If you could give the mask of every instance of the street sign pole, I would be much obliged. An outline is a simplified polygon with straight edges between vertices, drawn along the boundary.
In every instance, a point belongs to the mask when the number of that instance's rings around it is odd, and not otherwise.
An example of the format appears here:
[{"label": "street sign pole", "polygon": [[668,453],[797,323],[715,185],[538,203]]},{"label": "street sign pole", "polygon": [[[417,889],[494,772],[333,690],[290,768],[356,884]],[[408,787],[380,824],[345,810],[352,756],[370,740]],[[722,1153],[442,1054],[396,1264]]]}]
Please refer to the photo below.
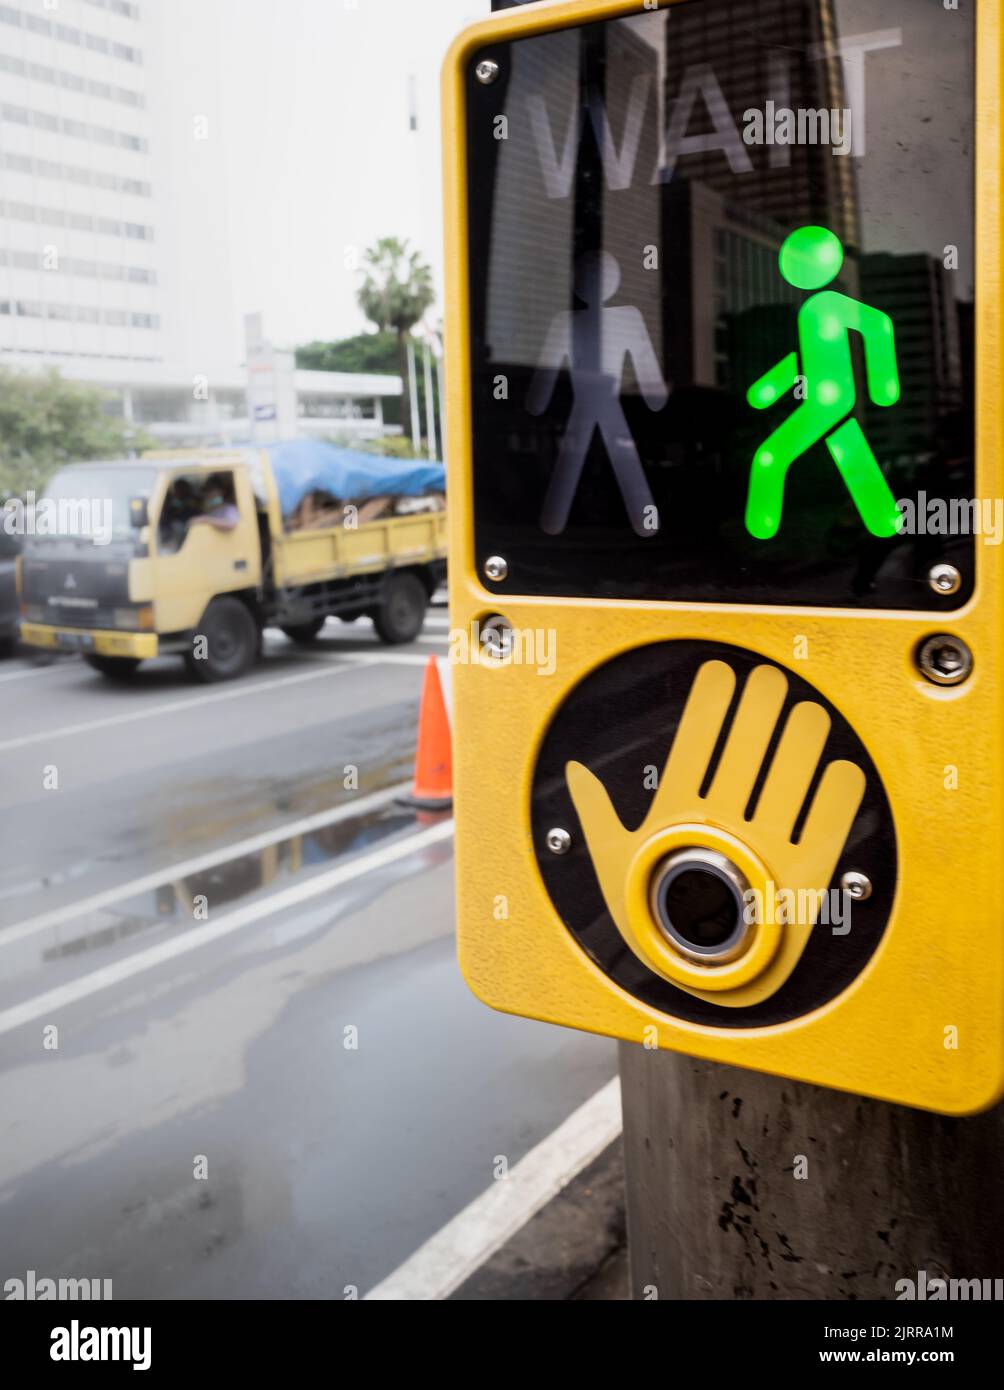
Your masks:
[{"label": "street sign pole", "polygon": [[800,1299],[881,1300],[946,1297],[934,1281],[994,1278],[1004,1273],[1004,1187],[995,1176],[1004,1139],[1004,1106],[961,1121],[805,1084],[624,1043],[620,1045],[627,1224],[632,1298],[669,1300]]},{"label": "street sign pole", "polygon": [[415,347],[413,337],[409,334],[407,339],[408,389],[410,406],[412,446],[416,457],[420,454],[421,438],[421,420],[419,409]]},{"label": "street sign pole", "polygon": [[428,457],[433,460],[437,459],[438,453],[435,414],[435,400],[433,387],[432,360],[430,346],[427,339],[423,339],[423,379],[426,411],[427,429],[427,441]]}]

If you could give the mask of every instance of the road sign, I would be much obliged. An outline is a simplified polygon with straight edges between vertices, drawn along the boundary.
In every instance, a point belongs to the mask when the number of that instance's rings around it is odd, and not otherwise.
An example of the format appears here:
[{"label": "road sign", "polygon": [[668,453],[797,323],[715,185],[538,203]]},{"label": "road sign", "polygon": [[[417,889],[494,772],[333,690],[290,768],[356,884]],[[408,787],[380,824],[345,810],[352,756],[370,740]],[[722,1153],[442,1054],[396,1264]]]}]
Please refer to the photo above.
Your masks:
[{"label": "road sign", "polygon": [[675,0],[667,5],[581,0],[509,10],[464,32],[444,68],[449,296],[447,336],[455,755],[460,959],[474,992],[502,1010],[949,1113],[977,1111],[1004,1090],[1002,566],[999,165],[1000,6],[923,0]]},{"label": "road sign", "polygon": [[245,315],[245,341],[249,426],[252,440],[257,443],[288,438],[295,432],[296,417],[295,370],[294,355],[288,351],[276,349],[264,336],[262,316],[258,313]]}]

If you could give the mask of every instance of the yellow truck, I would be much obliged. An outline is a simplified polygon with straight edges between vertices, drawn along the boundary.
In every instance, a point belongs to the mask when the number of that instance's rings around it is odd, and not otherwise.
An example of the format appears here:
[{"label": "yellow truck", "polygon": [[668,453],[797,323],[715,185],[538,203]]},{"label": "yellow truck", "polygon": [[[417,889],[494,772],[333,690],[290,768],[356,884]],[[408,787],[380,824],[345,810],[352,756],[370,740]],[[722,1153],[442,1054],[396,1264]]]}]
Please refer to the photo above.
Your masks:
[{"label": "yellow truck", "polygon": [[296,643],[311,643],[330,614],[348,622],[368,614],[384,643],[411,642],[421,630],[430,598],[445,576],[446,524],[441,465],[366,456],[307,441],[265,449],[170,451],[130,460],[73,464],[60,470],[36,504],[19,565],[20,637],[30,647],[81,652],[93,668],[112,679],[131,675],[143,660],[171,653],[182,656],[192,676],[206,683],[234,678],[250,670],[261,652],[263,628],[276,626]]}]

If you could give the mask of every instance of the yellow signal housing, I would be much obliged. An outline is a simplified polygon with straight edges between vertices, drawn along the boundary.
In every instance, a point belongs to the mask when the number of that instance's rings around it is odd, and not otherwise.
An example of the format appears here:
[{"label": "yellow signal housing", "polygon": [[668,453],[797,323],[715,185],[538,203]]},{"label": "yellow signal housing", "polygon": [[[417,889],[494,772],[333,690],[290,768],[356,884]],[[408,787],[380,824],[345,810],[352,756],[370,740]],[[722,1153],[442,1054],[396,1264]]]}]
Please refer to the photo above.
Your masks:
[{"label": "yellow signal housing", "polygon": [[[613,210],[626,190],[632,139],[643,150],[653,113],[627,75],[612,96],[615,64],[648,63],[648,11],[636,0],[577,0],[508,10],[465,31],[452,46],[443,73],[447,303],[447,436],[459,961],[471,990],[494,1009],[947,1114],[977,1113],[1004,1093],[1004,560],[1000,544],[975,543],[970,590],[954,601],[917,586],[917,603],[771,601],[769,594],[615,592],[620,556],[662,556],[663,538],[641,539],[622,518],[623,551],[608,546],[566,578],[607,522],[577,499],[565,534],[546,534],[520,506],[561,439],[560,400],[545,435],[517,398],[534,364],[508,367],[498,343],[510,332],[483,229],[497,226],[520,178],[538,180],[534,150],[550,155],[539,206],[557,219],[574,132],[599,129],[587,152],[607,179],[592,203],[578,183],[567,197],[569,235],[621,235]],[[1001,461],[1001,20],[999,0],[987,0],[977,15],[974,108],[975,499],[1004,497]],[[604,43],[607,88],[573,120],[558,84],[535,99],[551,68],[529,45],[551,35],[540,55],[586,54],[567,82],[578,83],[601,39],[576,51],[575,35],[624,22]],[[688,195],[712,207],[718,167],[688,145],[665,188],[636,191],[668,226],[688,157],[701,164]],[[745,390],[779,358],[765,355],[734,393],[753,456],[766,412],[745,402]],[[861,252],[843,289],[860,297],[890,263]],[[715,10],[715,0],[661,4],[659,33],[684,35],[685,11]],[[716,532],[719,546],[775,545],[744,535],[741,506]],[[582,475],[599,489],[617,482],[595,438]],[[844,893],[850,924],[821,921],[820,893]],[[628,387],[630,420],[659,438],[658,419]],[[492,381],[507,378],[498,438],[490,438]],[[485,553],[494,526],[511,526],[512,552]],[[499,475],[512,468],[513,517],[506,515]],[[873,846],[871,872],[856,872],[855,846]],[[642,293],[625,272],[616,305]],[[485,645],[485,631],[509,631],[508,645]],[[837,180],[848,178],[849,158],[833,157]],[[510,224],[530,220],[529,200]],[[725,61],[717,81],[729,99]],[[799,889],[813,902],[800,914]]]}]

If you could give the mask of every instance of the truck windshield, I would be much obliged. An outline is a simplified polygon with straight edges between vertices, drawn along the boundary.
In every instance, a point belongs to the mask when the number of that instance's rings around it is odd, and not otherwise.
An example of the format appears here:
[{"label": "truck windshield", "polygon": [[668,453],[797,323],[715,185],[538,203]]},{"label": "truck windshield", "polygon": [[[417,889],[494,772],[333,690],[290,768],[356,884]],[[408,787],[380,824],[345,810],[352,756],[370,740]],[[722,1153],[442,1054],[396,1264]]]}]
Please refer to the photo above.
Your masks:
[{"label": "truck windshield", "polygon": [[138,463],[136,466],[94,467],[73,467],[62,470],[51,479],[36,510],[37,534],[66,536],[103,541],[134,537],[137,531],[130,503],[135,499],[150,500],[157,476],[156,469]]}]

